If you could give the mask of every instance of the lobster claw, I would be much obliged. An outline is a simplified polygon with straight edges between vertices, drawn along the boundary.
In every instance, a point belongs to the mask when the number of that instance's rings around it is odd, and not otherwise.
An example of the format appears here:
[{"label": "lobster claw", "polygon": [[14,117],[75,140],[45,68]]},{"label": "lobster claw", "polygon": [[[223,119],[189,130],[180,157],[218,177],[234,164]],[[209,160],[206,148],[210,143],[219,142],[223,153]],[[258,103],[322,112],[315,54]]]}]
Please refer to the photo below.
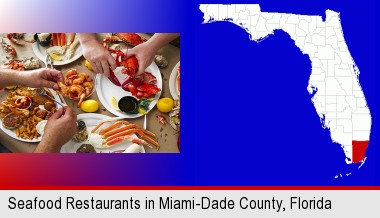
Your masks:
[{"label": "lobster claw", "polygon": [[108,78],[111,82],[117,86],[121,86],[121,84],[119,80],[117,78],[112,70],[110,68],[110,74]]}]

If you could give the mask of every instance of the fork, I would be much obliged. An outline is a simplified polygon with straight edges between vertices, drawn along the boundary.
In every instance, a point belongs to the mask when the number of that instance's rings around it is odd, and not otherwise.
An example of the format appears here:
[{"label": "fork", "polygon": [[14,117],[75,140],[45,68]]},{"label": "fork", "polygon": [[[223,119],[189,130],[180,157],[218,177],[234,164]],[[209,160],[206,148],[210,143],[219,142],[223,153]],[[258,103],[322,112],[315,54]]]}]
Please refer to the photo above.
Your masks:
[{"label": "fork", "polygon": [[57,103],[63,108],[67,106],[67,105],[60,102],[49,96],[44,89],[45,88],[37,88],[36,90],[38,94],[45,96]]},{"label": "fork", "polygon": [[[64,103],[63,105],[61,102],[57,102],[54,98],[53,100],[49,95],[47,95],[45,90],[43,89],[41,90],[37,90],[42,93],[40,93],[38,94],[44,95],[48,97],[56,102],[62,106],[62,107],[67,106],[67,105],[63,97],[59,93],[58,96],[60,97],[61,101],[65,102]],[[47,54],[45,58],[45,61],[44,61],[46,68],[49,68],[49,65],[51,69],[54,69],[54,66],[53,66],[51,58],[49,54]]]},{"label": "fork", "polygon": [[47,68],[49,68],[49,65],[51,69],[54,69],[51,59],[50,55],[47,54],[45,60],[46,69]]}]

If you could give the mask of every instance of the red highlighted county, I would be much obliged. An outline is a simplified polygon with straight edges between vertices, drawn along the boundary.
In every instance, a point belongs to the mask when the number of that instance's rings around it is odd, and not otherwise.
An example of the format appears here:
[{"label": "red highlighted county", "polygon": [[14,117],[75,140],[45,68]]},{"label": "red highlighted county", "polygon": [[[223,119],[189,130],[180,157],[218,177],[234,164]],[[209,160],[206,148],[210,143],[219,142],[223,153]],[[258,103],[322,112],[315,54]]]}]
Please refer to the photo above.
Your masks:
[{"label": "red highlighted county", "polygon": [[358,163],[358,162],[363,160],[365,157],[366,150],[368,146],[369,142],[370,141],[352,141],[352,145],[353,159],[353,163]]}]

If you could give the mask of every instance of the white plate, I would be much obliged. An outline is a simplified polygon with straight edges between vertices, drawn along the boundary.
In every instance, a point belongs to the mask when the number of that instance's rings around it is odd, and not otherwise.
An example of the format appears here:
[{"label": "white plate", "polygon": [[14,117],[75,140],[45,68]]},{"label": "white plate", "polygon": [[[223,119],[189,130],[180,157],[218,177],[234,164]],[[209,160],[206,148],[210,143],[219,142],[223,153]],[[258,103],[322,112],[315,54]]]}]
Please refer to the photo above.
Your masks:
[{"label": "white plate", "polygon": [[[83,52],[80,44],[78,44],[74,53],[72,57],[69,59],[61,61],[51,60],[53,61],[53,65],[58,66],[65,65],[73,62],[80,58],[83,54]],[[45,61],[46,55],[47,55],[46,50],[50,46],[44,47],[40,45],[36,42],[35,41],[32,45],[32,48],[34,53],[37,57],[39,59],[43,62]],[[61,55],[61,57],[64,57],[64,55]]]},{"label": "white plate", "polygon": [[172,96],[174,100],[178,100],[180,95],[180,91],[177,88],[177,74],[178,74],[177,70],[180,65],[180,62],[178,62],[173,69],[170,75],[169,82],[169,89]]},{"label": "white plate", "polygon": [[[2,124],[2,120],[0,118],[0,127],[5,133],[11,137],[20,141],[27,142],[40,142],[42,138],[42,136],[41,136],[36,139],[32,139],[32,140],[20,138],[16,136],[16,134],[15,130],[10,130],[5,128]],[[1,91],[0,97],[1,101],[7,100],[6,99],[7,94],[8,96],[8,92],[4,91]],[[61,100],[58,96],[54,90],[50,89],[49,89],[52,93],[54,96],[55,100],[61,102]],[[57,108],[61,108],[61,106],[57,104],[56,103]]]},{"label": "white plate", "polygon": [[[144,115],[139,113],[137,114],[127,114],[121,111],[116,110],[112,107],[111,102],[112,97],[115,97],[117,101],[125,96],[132,96],[132,94],[115,85],[106,77],[102,74],[97,74],[95,82],[95,86],[97,94],[100,100],[103,105],[108,111],[116,116],[120,117],[129,118],[136,118]],[[154,62],[144,71],[152,73],[156,77],[157,81],[157,87],[162,90],[162,79],[160,71],[156,64]],[[118,67],[114,72],[116,77],[119,79],[120,83],[123,83],[127,77],[127,75],[121,73],[122,67]],[[148,113],[155,105],[160,96],[162,91],[159,91],[155,96],[149,107]]]},{"label": "white plate", "polygon": [[[78,122],[80,120],[81,120],[85,122],[87,128],[87,132],[89,135],[91,131],[101,122],[105,120],[111,119],[111,117],[105,115],[94,113],[87,113],[85,114],[81,114],[77,115]],[[129,146],[133,144],[133,143],[127,140],[124,141],[107,148],[99,149],[94,147],[94,148],[97,152],[98,153],[110,153],[114,151],[127,149]],[[61,153],[76,153],[77,149],[83,144],[89,144],[88,141],[77,143],[71,140],[70,141],[63,145],[61,149]],[[112,123],[105,123],[101,128],[103,128],[108,126]],[[145,150],[143,146],[142,148],[142,152],[140,153],[145,153]],[[136,137],[138,136],[134,135],[132,135]]]}]

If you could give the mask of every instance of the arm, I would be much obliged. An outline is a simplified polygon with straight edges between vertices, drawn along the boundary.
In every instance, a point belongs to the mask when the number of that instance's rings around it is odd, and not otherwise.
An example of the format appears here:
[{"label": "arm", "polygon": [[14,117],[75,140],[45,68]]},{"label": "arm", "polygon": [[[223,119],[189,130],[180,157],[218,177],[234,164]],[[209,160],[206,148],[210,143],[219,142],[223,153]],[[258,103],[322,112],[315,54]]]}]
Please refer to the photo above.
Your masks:
[{"label": "arm", "polygon": [[80,33],[82,34],[78,34],[79,40],[83,49],[83,54],[85,58],[89,61],[95,73],[103,73],[107,76],[109,76],[110,67],[112,70],[116,69],[116,62],[115,60],[107,49],[102,46],[97,40],[95,34],[85,33]]},{"label": "arm", "polygon": [[57,82],[63,82],[63,76],[60,71],[55,70],[46,68],[41,68],[36,70],[28,71],[24,71],[22,72],[14,70],[4,69],[0,69],[0,87],[4,87],[10,85],[20,85],[27,86],[35,88],[40,87],[45,87],[49,88],[58,89]]},{"label": "arm", "polygon": [[0,87],[4,87],[6,86],[19,84],[20,77],[20,72],[15,70],[4,69],[0,69]]},{"label": "arm", "polygon": [[146,42],[139,45],[133,48],[128,52],[128,56],[136,56],[139,62],[139,67],[138,74],[139,74],[143,73],[148,66],[152,63],[154,58],[158,51],[160,49],[179,36],[179,34],[160,33],[156,33]]}]

